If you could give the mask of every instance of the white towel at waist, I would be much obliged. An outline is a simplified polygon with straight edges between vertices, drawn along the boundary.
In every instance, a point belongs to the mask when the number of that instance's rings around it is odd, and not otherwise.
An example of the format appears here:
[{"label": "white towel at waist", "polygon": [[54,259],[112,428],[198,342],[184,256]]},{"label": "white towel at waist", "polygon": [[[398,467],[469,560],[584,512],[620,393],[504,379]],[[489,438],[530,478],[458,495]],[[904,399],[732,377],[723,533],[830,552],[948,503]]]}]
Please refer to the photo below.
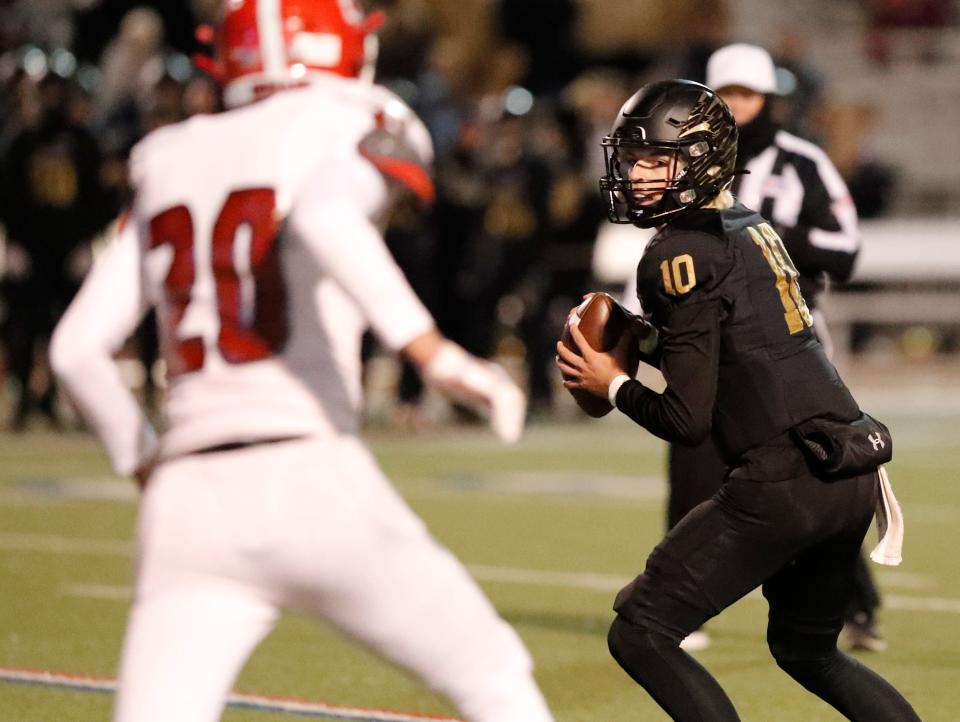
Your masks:
[{"label": "white towel at waist", "polygon": [[879,538],[879,542],[870,554],[870,558],[875,562],[883,565],[896,566],[902,562],[902,549],[904,534],[904,524],[902,510],[895,496],[888,476],[884,467],[880,465],[878,472],[880,487],[875,516]]}]

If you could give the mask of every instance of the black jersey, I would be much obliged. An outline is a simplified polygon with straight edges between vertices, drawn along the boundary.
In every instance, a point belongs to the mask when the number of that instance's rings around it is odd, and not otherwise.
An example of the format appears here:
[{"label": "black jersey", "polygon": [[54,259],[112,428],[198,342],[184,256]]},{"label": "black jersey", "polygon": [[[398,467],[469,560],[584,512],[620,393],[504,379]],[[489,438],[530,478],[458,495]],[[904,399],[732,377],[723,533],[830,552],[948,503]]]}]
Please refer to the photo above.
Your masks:
[{"label": "black jersey", "polygon": [[661,341],[661,368],[668,386],[661,395],[634,381],[623,384],[616,398],[618,409],[663,439],[692,445],[700,442],[711,432],[729,461],[807,419],[822,415],[846,421],[858,417],[858,406],[822,349],[812,328],[812,318],[797,283],[797,272],[778,234],[759,214],[739,204],[728,210],[702,210],[689,213],[665,226],[648,245],[638,267],[638,295],[648,320],[658,329]]}]

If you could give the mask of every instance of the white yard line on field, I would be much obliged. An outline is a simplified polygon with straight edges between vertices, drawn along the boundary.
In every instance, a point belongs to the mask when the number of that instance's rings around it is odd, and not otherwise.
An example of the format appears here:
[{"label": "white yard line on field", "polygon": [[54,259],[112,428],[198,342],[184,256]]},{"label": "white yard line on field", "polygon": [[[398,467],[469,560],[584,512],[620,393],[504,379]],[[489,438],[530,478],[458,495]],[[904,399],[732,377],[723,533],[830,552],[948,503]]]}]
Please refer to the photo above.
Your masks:
[{"label": "white yard line on field", "polygon": [[494,566],[471,565],[467,569],[477,580],[491,582],[501,582],[535,586],[545,586],[580,589],[601,592],[616,592],[630,580],[617,575],[573,572],[554,572]]},{"label": "white yard line on field", "polygon": [[[630,580],[625,577],[590,573],[552,572],[502,567],[480,566],[472,565],[467,568],[478,581],[514,583],[535,586],[543,586],[580,589],[601,592],[616,592]],[[911,611],[927,611],[960,614],[960,599],[894,595],[886,594],[884,598],[884,608]],[[762,595],[757,591],[748,595],[748,599],[763,601]],[[919,575],[910,575],[910,583],[918,585],[923,578]],[[888,575],[895,579],[895,572]]]},{"label": "white yard line on field", "polygon": [[[607,574],[572,572],[558,572],[483,565],[469,565],[468,570],[478,581],[485,582],[515,584],[528,586],[576,589],[607,594],[616,592],[628,582],[630,578]],[[887,593],[884,597],[884,608],[891,610],[960,614],[960,599],[939,597],[892,595]],[[83,598],[116,601],[128,601],[131,597],[131,588],[126,586],[87,584],[65,584],[61,591],[65,595]],[[919,575],[910,575],[911,584],[918,586],[929,586],[933,582],[923,583],[924,578]],[[755,601],[764,601],[758,590],[746,597]],[[889,576],[896,578],[894,573]]]},{"label": "white yard line on field", "polygon": [[85,584],[64,584],[61,589],[62,593],[69,596],[87,599],[98,599],[103,600],[129,602],[132,598],[132,587],[125,585]]},{"label": "white yard line on field", "polygon": [[50,553],[60,555],[80,555],[126,557],[132,555],[133,547],[131,542],[116,540],[99,540],[75,537],[21,533],[5,533],[0,535],[0,550],[45,553]]},{"label": "white yard line on field", "polygon": [[[585,572],[561,572],[486,565],[473,565],[468,567],[472,575],[480,581],[486,582],[520,584],[530,586],[570,588],[603,593],[616,592],[630,579],[616,575]],[[133,543],[117,540],[30,534],[9,534],[0,534],[0,550],[65,555],[120,557],[130,557],[133,549]],[[886,594],[885,607],[892,610],[921,611],[960,614],[960,599],[939,597],[894,595]],[[117,600],[129,600],[129,588],[104,585],[65,585],[63,592],[71,596]],[[881,572],[881,576],[891,586],[918,588],[933,586],[935,582],[928,577],[891,570]]]},{"label": "white yard line on field", "polygon": [[883,595],[883,609],[929,612],[939,612],[955,614],[960,614],[960,599],[929,597],[920,597],[893,595]]}]

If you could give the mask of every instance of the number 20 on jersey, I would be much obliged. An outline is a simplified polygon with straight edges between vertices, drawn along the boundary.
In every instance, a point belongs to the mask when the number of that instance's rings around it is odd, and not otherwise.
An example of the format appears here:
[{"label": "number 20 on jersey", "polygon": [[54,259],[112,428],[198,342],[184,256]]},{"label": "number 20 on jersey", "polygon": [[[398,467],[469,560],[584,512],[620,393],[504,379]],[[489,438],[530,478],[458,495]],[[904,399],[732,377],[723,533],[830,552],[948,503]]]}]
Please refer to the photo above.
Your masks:
[{"label": "number 20 on jersey", "polygon": [[[217,217],[209,243],[219,325],[216,342],[220,356],[229,364],[241,364],[265,359],[281,349],[287,338],[285,296],[276,245],[275,194],[271,188],[254,188],[234,191],[226,199]],[[150,247],[172,246],[173,258],[164,283],[170,313],[163,346],[169,376],[173,377],[202,369],[207,345],[203,337],[182,337],[179,327],[193,298],[196,275],[194,245],[196,241],[193,220],[187,206],[181,205],[168,209],[150,220]]]}]

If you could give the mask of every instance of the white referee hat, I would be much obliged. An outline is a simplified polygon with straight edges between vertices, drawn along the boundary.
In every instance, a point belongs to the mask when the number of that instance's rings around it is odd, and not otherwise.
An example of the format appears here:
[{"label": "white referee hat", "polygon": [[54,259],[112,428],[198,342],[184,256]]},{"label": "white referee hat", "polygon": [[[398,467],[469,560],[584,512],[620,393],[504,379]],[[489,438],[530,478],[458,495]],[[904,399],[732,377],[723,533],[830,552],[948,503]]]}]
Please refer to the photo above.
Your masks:
[{"label": "white referee hat", "polygon": [[777,84],[775,66],[769,53],[761,47],[744,43],[737,43],[720,48],[711,55],[707,64],[706,85],[714,90],[734,85],[746,87],[756,92],[765,94],[777,92]]}]

